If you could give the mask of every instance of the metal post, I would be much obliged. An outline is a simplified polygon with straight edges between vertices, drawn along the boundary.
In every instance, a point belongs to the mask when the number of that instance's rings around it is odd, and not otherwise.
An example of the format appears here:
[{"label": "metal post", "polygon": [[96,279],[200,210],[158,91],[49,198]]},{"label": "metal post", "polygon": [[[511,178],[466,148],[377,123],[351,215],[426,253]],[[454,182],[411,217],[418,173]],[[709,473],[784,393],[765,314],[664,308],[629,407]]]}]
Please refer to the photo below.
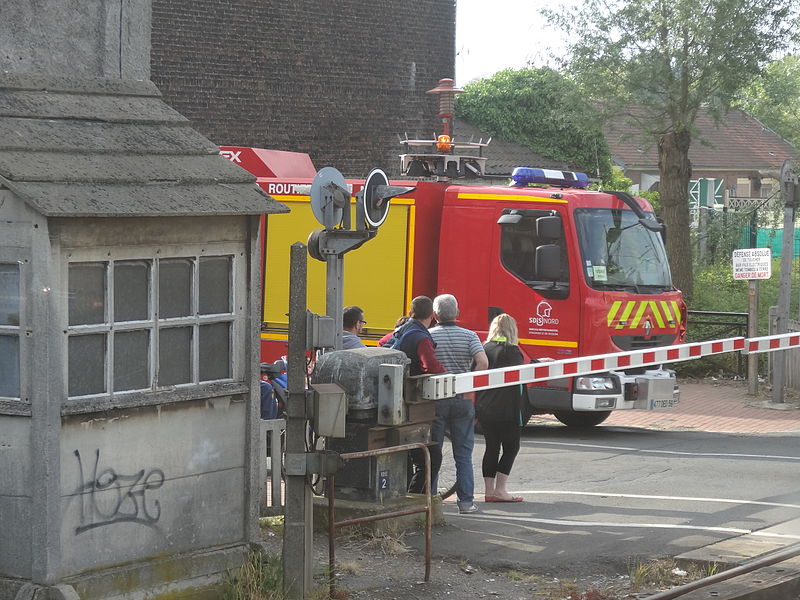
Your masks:
[{"label": "metal post", "polygon": [[[781,182],[784,205],[784,219],[778,303],[776,334],[788,333],[789,308],[791,297],[791,270],[793,254],[796,195],[798,190],[797,177],[791,161],[786,160],[781,171]],[[773,375],[773,403],[784,403],[784,396],[786,365],[788,357],[786,351],[779,351],[775,353]]]},{"label": "metal post", "polygon": [[328,511],[329,563],[329,593],[330,599],[336,597],[335,565],[335,537],[337,528],[363,524],[371,522],[425,512],[426,516],[425,529],[425,573],[424,580],[429,582],[431,567],[432,524],[431,463],[428,445],[421,443],[413,443],[402,445],[342,454],[341,459],[346,460],[371,457],[418,449],[422,450],[424,454],[425,482],[424,488],[426,500],[425,508],[413,508],[404,510],[372,515],[336,522],[334,509],[335,501],[335,479],[333,475],[328,476],[327,485]]},{"label": "metal post", "polygon": [[[749,280],[748,292],[749,304],[749,310],[747,332],[748,338],[753,338],[758,336],[758,296],[759,280]],[[749,354],[747,359],[748,387],[748,393],[754,396],[758,394],[758,354]]]},{"label": "metal post", "polygon": [[698,249],[699,259],[699,263],[705,265],[707,262],[707,241],[709,233],[708,230],[708,209],[704,205],[704,199],[701,195],[698,205],[698,229],[697,227],[699,245]]},{"label": "metal post", "polygon": [[344,255],[339,253],[326,255],[326,314],[334,320],[335,335],[334,342],[334,350],[341,350],[343,341],[342,317],[343,303],[343,289]]},{"label": "metal post", "polygon": [[[286,454],[305,455],[306,418],[306,367],[305,346],[306,334],[307,266],[306,245],[299,243],[291,245],[290,272],[288,378],[288,391],[286,437]],[[306,475],[291,475],[287,473],[283,557],[284,593],[288,600],[303,600],[311,590],[313,514],[311,487],[306,484]]]}]

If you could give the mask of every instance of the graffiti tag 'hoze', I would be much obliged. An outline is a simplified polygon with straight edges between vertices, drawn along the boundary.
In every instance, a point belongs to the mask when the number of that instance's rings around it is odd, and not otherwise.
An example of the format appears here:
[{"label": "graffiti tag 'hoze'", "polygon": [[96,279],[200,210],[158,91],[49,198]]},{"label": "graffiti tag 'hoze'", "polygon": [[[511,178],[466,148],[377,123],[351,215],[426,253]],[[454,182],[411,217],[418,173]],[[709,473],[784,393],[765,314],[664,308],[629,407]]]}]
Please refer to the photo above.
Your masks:
[{"label": "graffiti tag 'hoze'", "polygon": [[100,470],[100,450],[96,449],[93,469],[90,476],[84,475],[84,468],[79,450],[74,452],[78,462],[81,480],[78,489],[80,500],[80,524],[76,529],[76,535],[92,529],[123,522],[152,526],[160,519],[161,509],[159,500],[148,497],[148,493],[159,488],[164,484],[165,478],[163,470],[156,468],[147,472],[143,469],[132,475],[120,475],[110,468]]}]

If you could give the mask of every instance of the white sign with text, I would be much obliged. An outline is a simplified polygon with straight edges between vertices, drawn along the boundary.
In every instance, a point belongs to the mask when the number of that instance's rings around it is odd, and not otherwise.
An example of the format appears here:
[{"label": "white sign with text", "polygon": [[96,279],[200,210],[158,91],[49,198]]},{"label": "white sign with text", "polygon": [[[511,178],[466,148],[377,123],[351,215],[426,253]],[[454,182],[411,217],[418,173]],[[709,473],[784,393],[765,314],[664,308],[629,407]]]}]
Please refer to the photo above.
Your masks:
[{"label": "white sign with text", "polygon": [[734,280],[754,280],[767,279],[771,278],[772,272],[772,253],[770,248],[754,248],[750,249],[744,249],[734,250],[732,255],[733,273]]}]

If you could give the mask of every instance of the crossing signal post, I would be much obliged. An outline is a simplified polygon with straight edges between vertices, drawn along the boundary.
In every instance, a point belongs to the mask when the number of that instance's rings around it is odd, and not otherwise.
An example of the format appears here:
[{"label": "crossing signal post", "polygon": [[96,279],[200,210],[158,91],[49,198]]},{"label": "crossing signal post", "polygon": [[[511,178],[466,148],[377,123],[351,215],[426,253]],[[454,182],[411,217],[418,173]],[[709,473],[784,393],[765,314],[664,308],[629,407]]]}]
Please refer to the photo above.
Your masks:
[{"label": "crossing signal post", "polygon": [[[792,162],[787,159],[781,170],[781,187],[784,204],[784,220],[778,301],[776,334],[784,334],[788,332],[788,323],[790,311],[791,293],[791,271],[793,252],[795,214],[800,198],[800,187],[797,173]],[[785,376],[787,365],[787,353],[780,352],[775,356],[773,371],[773,403],[784,403]]]}]

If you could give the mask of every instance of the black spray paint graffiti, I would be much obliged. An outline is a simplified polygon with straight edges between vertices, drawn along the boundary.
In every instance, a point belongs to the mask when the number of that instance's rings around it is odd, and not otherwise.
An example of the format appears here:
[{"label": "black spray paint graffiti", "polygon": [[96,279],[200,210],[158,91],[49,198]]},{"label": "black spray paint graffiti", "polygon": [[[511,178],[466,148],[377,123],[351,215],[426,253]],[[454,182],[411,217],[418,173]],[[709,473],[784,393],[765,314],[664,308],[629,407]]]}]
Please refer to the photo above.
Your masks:
[{"label": "black spray paint graffiti", "polygon": [[96,449],[94,467],[88,479],[85,475],[80,452],[76,449],[74,453],[78,461],[81,481],[78,490],[80,501],[80,524],[76,529],[76,535],[92,529],[123,522],[154,526],[161,516],[160,503],[157,499],[153,500],[147,496],[148,492],[160,488],[164,484],[165,478],[163,470],[155,468],[147,472],[143,469],[132,475],[119,475],[110,467],[99,472],[100,450]]}]

